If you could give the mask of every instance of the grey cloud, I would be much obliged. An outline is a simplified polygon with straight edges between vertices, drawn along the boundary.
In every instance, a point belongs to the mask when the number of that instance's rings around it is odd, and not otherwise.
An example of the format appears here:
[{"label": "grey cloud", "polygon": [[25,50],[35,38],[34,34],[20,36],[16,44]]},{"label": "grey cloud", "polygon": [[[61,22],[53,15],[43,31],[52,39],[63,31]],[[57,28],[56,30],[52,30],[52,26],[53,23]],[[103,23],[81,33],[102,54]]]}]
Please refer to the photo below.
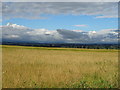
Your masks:
[{"label": "grey cloud", "polygon": [[83,0],[85,1],[81,0],[13,0],[15,1],[11,0],[4,0],[1,2],[119,2],[119,0]]},{"label": "grey cloud", "polygon": [[67,30],[61,29],[57,29],[57,31],[60,35],[61,34],[65,41],[69,43],[69,42],[74,43],[79,43],[77,42],[84,43],[89,43],[90,37],[89,37],[87,32],[78,32]]},{"label": "grey cloud", "polygon": [[[118,5],[117,2],[102,2],[104,3],[98,2],[100,3],[96,2],[19,2],[5,3],[5,1],[2,5],[2,10],[3,18],[9,19],[10,18],[20,18],[37,19],[44,19],[48,17],[44,17],[41,15],[46,14],[64,14],[81,15],[98,15],[98,19],[101,15],[105,17],[105,16],[112,17],[116,16],[117,14]],[[102,18],[101,16],[100,18]]]},{"label": "grey cloud", "polygon": [[0,29],[2,33],[2,38],[3,40],[12,41],[20,41],[31,42],[35,42],[39,43],[42,42],[47,43],[45,42],[49,43],[52,42],[56,43],[60,42],[65,43],[117,43],[120,38],[118,36],[119,30],[115,29],[107,29],[95,32],[95,31],[84,32],[84,31],[79,32],[74,30],[68,30],[60,29],[51,31],[46,29],[33,29],[18,25],[14,24],[7,24],[9,25],[2,26]]},{"label": "grey cloud", "polygon": [[57,30],[59,34],[60,34],[65,38],[73,39],[81,37],[80,36],[80,34],[76,32],[68,30],[60,29]]},{"label": "grey cloud", "polygon": [[[25,27],[18,25],[14,26],[14,24],[12,24],[8,25],[2,26],[0,30],[3,30],[1,31],[0,32],[2,32],[2,38],[3,40],[12,41],[23,41],[27,42],[25,41],[30,42],[28,41],[33,42],[60,42],[62,41],[62,37],[56,32],[58,31],[49,31],[47,29],[33,29]],[[48,31],[49,33],[49,34],[48,36]]]},{"label": "grey cloud", "polygon": [[80,32],[71,31],[69,30],[60,29],[56,30],[59,31],[57,32],[63,36],[63,38],[74,39],[78,39],[80,40],[85,39],[83,40],[87,39],[88,41],[89,38],[87,34],[88,33]]}]

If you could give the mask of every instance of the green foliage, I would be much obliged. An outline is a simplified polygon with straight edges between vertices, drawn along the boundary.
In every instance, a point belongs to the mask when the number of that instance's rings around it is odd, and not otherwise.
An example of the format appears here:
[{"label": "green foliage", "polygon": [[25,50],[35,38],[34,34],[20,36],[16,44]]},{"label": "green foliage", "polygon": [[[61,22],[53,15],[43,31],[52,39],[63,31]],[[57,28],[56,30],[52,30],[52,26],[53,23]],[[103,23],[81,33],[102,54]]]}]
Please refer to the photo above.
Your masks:
[{"label": "green foliage", "polygon": [[97,88],[117,88],[117,84],[114,84],[117,82],[111,83],[101,76],[96,73],[92,75],[87,75],[80,80],[80,81],[75,83],[70,86],[73,88],[94,88],[92,87]]}]

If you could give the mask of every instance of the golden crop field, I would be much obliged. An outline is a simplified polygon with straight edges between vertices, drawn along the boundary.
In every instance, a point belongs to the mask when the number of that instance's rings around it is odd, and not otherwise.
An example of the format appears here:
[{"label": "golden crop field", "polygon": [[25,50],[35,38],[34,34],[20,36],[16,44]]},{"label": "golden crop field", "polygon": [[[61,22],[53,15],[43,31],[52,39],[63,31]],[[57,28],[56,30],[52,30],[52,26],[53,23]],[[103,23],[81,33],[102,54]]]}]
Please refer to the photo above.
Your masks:
[{"label": "golden crop field", "polygon": [[2,87],[5,88],[117,88],[118,86],[117,80],[118,72],[118,51],[116,50],[95,49],[86,49],[66,48],[57,48],[37,47],[16,46],[11,46],[3,45],[2,48],[2,57],[3,55],[2,62],[2,79],[3,77],[2,83]]}]

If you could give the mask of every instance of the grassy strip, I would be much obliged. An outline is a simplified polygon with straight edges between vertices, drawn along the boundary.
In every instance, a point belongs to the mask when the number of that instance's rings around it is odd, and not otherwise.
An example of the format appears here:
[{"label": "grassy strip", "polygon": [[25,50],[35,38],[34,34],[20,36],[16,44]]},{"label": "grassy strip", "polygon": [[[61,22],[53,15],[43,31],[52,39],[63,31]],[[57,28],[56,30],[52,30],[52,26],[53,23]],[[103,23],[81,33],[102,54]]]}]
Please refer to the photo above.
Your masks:
[{"label": "grassy strip", "polygon": [[90,51],[95,52],[117,52],[120,50],[110,49],[89,49],[75,48],[63,48],[49,47],[33,47],[25,46],[21,46],[7,45],[1,45],[3,49],[4,48],[18,48],[16,49],[20,48],[21,50],[21,48],[28,49],[34,49],[47,50],[56,50],[69,51],[81,51],[92,52]]}]

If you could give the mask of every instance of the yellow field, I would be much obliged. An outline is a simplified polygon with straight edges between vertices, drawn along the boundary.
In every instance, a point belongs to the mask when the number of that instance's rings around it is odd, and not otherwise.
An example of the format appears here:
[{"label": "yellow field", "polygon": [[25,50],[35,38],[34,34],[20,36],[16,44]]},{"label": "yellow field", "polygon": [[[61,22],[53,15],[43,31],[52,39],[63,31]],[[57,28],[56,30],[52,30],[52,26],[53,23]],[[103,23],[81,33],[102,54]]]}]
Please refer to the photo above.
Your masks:
[{"label": "yellow field", "polygon": [[99,50],[89,49],[79,49],[71,48],[73,49],[67,48],[55,48],[35,47],[15,46],[10,46],[4,45],[2,49],[3,58],[2,60],[3,64],[2,65],[3,69],[2,73],[3,77],[3,88],[116,88],[118,87],[117,83],[118,63],[118,51],[116,50],[107,50],[103,49]]}]

